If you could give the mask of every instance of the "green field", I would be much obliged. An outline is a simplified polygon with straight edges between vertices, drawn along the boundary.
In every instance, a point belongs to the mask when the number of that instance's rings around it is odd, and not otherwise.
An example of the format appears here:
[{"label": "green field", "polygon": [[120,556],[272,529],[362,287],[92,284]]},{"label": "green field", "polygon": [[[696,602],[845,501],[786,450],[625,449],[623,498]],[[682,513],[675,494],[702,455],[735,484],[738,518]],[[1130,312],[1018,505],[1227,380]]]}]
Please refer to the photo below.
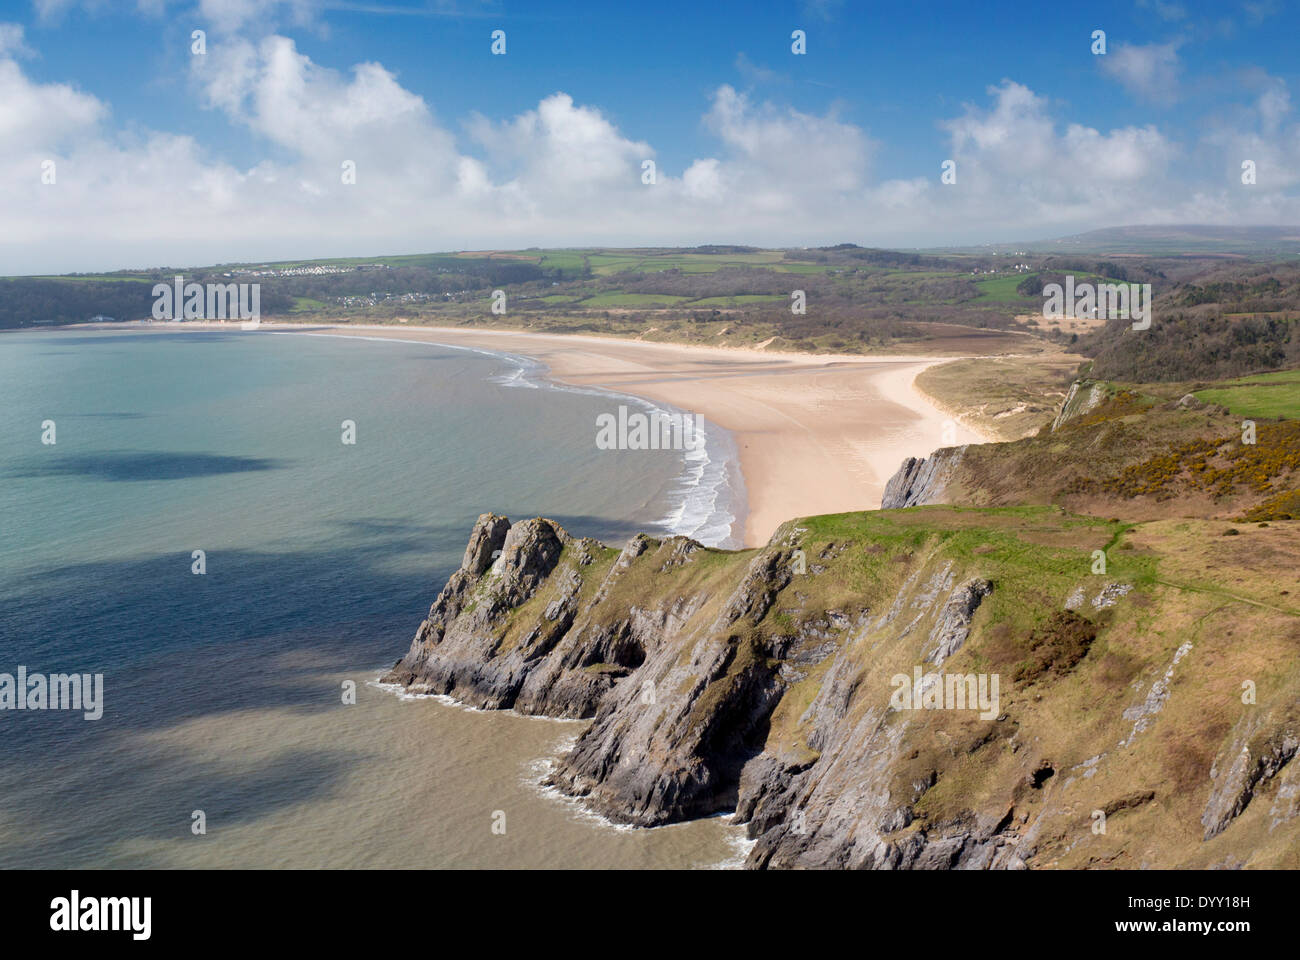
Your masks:
[{"label": "green field", "polygon": [[588,257],[593,273],[600,276],[607,276],[625,272],[641,272],[648,273],[676,270],[686,273],[712,273],[722,269],[765,268],[784,272],[807,273],[823,273],[828,268],[824,265],[784,261],[784,252],[778,250],[728,254],[705,254],[670,251],[662,252],[631,250],[591,252]]},{"label": "green field", "polygon": [[671,306],[682,302],[686,297],[670,295],[610,292],[595,295],[582,301],[581,306],[588,308],[613,307],[659,306]]},{"label": "green field", "polygon": [[94,274],[92,275],[37,275],[20,278],[22,279],[45,280],[54,280],[64,282],[100,283],[105,282],[148,282],[154,278],[146,275],[126,274]]},{"label": "green field", "polygon": [[[910,270],[888,270],[880,272],[871,272],[870,278],[892,280],[898,279],[917,280],[969,279],[970,273]],[[1029,275],[1021,273],[1018,277],[1022,278]]]},{"label": "green field", "polygon": [[786,296],[778,295],[756,295],[718,296],[701,298],[689,302],[688,307],[726,307],[757,303],[778,302],[786,300]]},{"label": "green field", "polygon": [[544,269],[558,269],[574,273],[581,272],[586,266],[586,257],[584,251],[574,250],[558,250],[544,252],[537,264]]},{"label": "green field", "polygon": [[1002,302],[1011,302],[1030,299],[1017,292],[1016,287],[1032,274],[1014,273],[974,282],[979,291],[981,298]]},{"label": "green field", "polygon": [[[1031,271],[996,276],[989,279],[974,281],[983,299],[1003,303],[1009,303],[1025,300],[1042,300],[1037,296],[1027,297],[1017,292],[1016,287],[1027,278],[1036,275],[1040,271]],[[1076,285],[1086,283],[1099,284],[1123,282],[1114,279],[1103,277],[1097,274],[1074,272]],[[926,279],[936,278],[940,274],[919,274]]]},{"label": "green field", "polygon": [[1195,396],[1204,402],[1225,406],[1235,415],[1253,418],[1273,418],[1300,419],[1300,369],[1247,377],[1224,382],[1215,387],[1195,392]]},{"label": "green field", "polygon": [[772,269],[777,272],[806,275],[823,274],[830,270],[843,269],[843,266],[797,262],[781,262],[772,264]]}]

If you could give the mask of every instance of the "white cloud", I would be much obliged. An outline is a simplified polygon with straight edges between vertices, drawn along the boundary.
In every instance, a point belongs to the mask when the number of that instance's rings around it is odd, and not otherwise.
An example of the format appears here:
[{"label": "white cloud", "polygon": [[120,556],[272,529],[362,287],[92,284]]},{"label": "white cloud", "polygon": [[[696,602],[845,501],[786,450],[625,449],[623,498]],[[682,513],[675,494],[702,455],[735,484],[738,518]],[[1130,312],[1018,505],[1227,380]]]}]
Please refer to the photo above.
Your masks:
[{"label": "white cloud", "polygon": [[33,55],[33,51],[24,43],[24,31],[22,25],[11,23],[0,23],[0,57],[29,57]]},{"label": "white cloud", "polygon": [[654,159],[654,150],[647,144],[626,139],[598,109],[575,105],[569,94],[557,93],[542,100],[536,109],[530,110],[503,124],[494,124],[477,114],[470,123],[471,134],[498,163],[514,171],[518,182],[531,188],[570,194],[604,188],[625,189],[638,185],[642,160]]},{"label": "white cloud", "polygon": [[[1244,79],[1245,87],[1260,91],[1254,104],[1213,118],[1205,124],[1201,139],[1201,153],[1213,158],[1223,180],[1233,186],[1228,192],[1230,207],[1236,210],[1276,207],[1294,211],[1293,201],[1283,192],[1300,183],[1300,169],[1295,160],[1300,154],[1300,124],[1287,122],[1291,113],[1290,94],[1285,80],[1252,69]],[[1240,184],[1241,164],[1250,160],[1256,169],[1256,183],[1248,186]]]},{"label": "white cloud", "polygon": [[719,160],[715,158],[695,160],[682,175],[682,184],[687,196],[694,200],[705,202],[722,202],[724,189]]},{"label": "white cloud", "polygon": [[855,193],[864,185],[872,144],[862,131],[831,116],[819,117],[790,109],[780,109],[770,104],[754,105],[747,96],[725,84],[716,91],[711,109],[705,117],[706,126],[731,150],[732,158],[725,166],[724,178],[732,180],[736,188],[771,199],[779,194],[792,198],[814,192],[833,200],[836,194]]},{"label": "white cloud", "polygon": [[[599,108],[557,91],[512,118],[469,116],[460,135],[380,63],[366,62],[341,72],[316,65],[285,36],[228,40],[190,63],[196,101],[250,133],[263,150],[238,166],[216,159],[193,137],[115,127],[108,104],[67,84],[35,82],[14,58],[21,33],[0,32],[0,170],[0,259],[10,271],[29,272],[454,249],[592,244],[689,244],[714,241],[778,245],[824,244],[846,240],[896,246],[1036,238],[1119,222],[1281,222],[1300,219],[1300,204],[1279,192],[1288,159],[1300,154],[1285,83],[1265,77],[1251,88],[1256,99],[1203,138],[1196,152],[1212,169],[1197,183],[1174,175],[1184,150],[1153,125],[1101,129],[1061,122],[1048,99],[1008,79],[940,125],[946,142],[931,169],[882,181],[872,177],[879,146],[866,131],[832,113],[816,114],[753,99],[725,84],[714,91],[699,120],[715,144],[679,169],[660,161],[655,185],[641,183],[642,162],[659,154]],[[1231,174],[1246,150],[1260,159],[1261,190],[1244,193]],[[957,184],[940,185],[940,160],[956,160]],[[57,160],[57,185],[40,184],[40,163]],[[356,163],[356,184],[342,182],[341,164]]]},{"label": "white cloud", "polygon": [[296,50],[293,41],[281,36],[270,36],[255,46],[246,40],[223,44],[205,58],[193,58],[192,72],[205,95],[207,105],[222,110],[234,122],[245,125],[272,142],[308,157],[335,158],[330,154],[359,153],[392,158],[393,151],[385,144],[394,138],[408,150],[430,151],[451,152],[450,137],[436,127],[423,99],[400,86],[393,75],[375,62],[354,65],[350,78],[317,65]]},{"label": "white cloud", "polygon": [[94,97],[65,84],[36,84],[27,78],[18,64],[11,56],[1,56],[0,61],[0,143],[4,144],[4,157],[30,156],[40,151],[56,151],[67,145],[69,141],[93,129],[108,113],[107,107]]},{"label": "white cloud", "polygon": [[1257,100],[1257,107],[1263,129],[1266,133],[1275,134],[1291,109],[1289,91],[1285,82],[1280,78],[1271,78]]},{"label": "white cloud", "polygon": [[1154,126],[1124,127],[1105,132],[1071,123],[1059,134],[1047,100],[1021,84],[1008,80],[988,90],[994,104],[988,109],[968,105],[962,116],[946,123],[957,168],[957,184],[943,187],[945,213],[959,212],[963,219],[981,222],[990,229],[1021,224],[1024,237],[1041,237],[1072,224],[1087,223],[1098,225],[1139,222],[1153,214],[1170,183],[1168,172],[1175,148]]},{"label": "white cloud", "polygon": [[1178,97],[1181,65],[1177,51],[1182,43],[1181,39],[1162,44],[1134,45],[1120,45],[1105,55],[1096,58],[1103,73],[1116,80],[1133,95],[1146,102],[1163,105],[1173,103]]}]

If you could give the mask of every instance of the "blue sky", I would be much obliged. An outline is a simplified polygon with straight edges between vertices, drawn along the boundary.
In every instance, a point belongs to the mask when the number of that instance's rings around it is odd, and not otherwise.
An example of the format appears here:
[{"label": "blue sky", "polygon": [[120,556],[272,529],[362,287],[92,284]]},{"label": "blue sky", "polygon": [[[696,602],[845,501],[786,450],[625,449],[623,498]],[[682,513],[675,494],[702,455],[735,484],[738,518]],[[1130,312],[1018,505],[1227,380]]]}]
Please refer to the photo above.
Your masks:
[{"label": "blue sky", "polygon": [[[0,5],[0,210],[11,227],[0,241],[0,273],[267,258],[538,245],[727,242],[797,245],[848,241],[887,246],[1009,241],[1137,222],[1300,223],[1300,131],[1290,102],[1300,11],[1277,1],[1182,3],[1151,0],[1080,4],[700,4],[333,2],[298,0],[40,0]],[[490,54],[490,33],[506,30],[506,55]],[[940,183],[940,163],[956,162],[956,184]],[[794,29],[806,31],[807,54],[790,51]],[[1093,30],[1106,31],[1106,55],[1091,52]],[[641,182],[646,158],[657,163],[655,184]],[[191,50],[194,29],[206,31],[204,55]],[[336,170],[355,163],[356,183],[342,183]],[[1240,183],[1245,161],[1255,164],[1256,183]],[[54,183],[41,180],[46,161],[54,163]]]}]

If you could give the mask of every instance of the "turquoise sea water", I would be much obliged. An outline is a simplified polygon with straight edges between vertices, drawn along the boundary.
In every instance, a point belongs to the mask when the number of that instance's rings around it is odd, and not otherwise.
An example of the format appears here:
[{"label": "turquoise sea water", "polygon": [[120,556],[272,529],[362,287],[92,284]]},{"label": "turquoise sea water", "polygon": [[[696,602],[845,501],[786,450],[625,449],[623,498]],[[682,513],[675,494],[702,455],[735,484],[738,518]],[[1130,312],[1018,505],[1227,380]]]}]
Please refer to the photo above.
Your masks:
[{"label": "turquoise sea water", "polygon": [[[118,331],[57,331],[0,335],[0,672],[103,674],[105,716],[96,722],[62,711],[0,711],[0,867],[125,866],[708,866],[736,858],[739,831],[719,820],[649,831],[617,830],[535,787],[541,771],[582,725],[466,710],[429,699],[403,700],[371,682],[401,654],[438,589],[457,562],[478,513],[552,517],[572,532],[618,544],[636,530],[682,529],[719,543],[742,508],[728,484],[727,437],[713,430],[708,455],[689,462],[679,451],[597,451],[594,419],[626,398],[548,387],[525,362],[427,344],[238,332],[204,333],[137,327]],[[342,703],[345,680],[357,683],[357,704]],[[355,422],[356,444],[342,443],[344,421]],[[505,836],[490,830],[497,810],[506,814]],[[206,573],[192,573],[195,550],[204,550]],[[45,421],[54,421],[55,444],[42,444]],[[196,811],[202,811],[206,834],[192,832]]]}]

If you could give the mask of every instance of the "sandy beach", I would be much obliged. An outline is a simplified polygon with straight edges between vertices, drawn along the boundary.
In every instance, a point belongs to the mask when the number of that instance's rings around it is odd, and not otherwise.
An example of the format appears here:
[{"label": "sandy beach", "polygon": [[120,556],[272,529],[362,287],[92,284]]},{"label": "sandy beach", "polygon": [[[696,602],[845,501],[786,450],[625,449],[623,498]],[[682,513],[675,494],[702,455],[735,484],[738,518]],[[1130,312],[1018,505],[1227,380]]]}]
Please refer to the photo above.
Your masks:
[{"label": "sandy beach", "polygon": [[262,323],[262,330],[419,340],[512,353],[542,361],[553,379],[574,385],[612,389],[697,413],[731,432],[738,448],[749,505],[742,538],[746,546],[762,546],[782,522],[795,517],[879,508],[885,483],[907,456],[925,456],[938,447],[986,440],[929,402],[912,384],[916,376],[928,366],[955,358],[786,354],[585,336],[452,328],[379,325],[303,325]]}]

